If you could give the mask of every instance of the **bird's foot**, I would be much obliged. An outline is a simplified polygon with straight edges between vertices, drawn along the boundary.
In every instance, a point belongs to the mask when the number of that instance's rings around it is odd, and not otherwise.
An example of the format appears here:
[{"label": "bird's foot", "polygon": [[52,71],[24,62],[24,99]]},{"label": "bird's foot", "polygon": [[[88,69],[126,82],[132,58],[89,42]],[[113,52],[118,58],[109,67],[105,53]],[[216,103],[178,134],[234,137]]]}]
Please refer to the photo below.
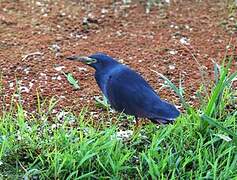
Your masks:
[{"label": "bird's foot", "polygon": [[135,135],[139,133],[141,129],[142,122],[140,122],[136,117],[135,119],[135,127],[134,125],[133,135]]}]

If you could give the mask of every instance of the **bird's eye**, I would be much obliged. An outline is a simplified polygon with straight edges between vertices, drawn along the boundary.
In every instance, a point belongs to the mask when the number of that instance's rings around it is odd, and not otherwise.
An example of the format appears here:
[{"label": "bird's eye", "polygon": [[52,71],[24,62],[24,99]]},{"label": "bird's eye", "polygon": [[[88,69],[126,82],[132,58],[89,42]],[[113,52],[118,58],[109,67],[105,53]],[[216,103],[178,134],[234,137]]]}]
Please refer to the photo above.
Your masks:
[{"label": "bird's eye", "polygon": [[97,62],[97,60],[92,58],[89,58],[86,63],[89,64],[93,64]]}]

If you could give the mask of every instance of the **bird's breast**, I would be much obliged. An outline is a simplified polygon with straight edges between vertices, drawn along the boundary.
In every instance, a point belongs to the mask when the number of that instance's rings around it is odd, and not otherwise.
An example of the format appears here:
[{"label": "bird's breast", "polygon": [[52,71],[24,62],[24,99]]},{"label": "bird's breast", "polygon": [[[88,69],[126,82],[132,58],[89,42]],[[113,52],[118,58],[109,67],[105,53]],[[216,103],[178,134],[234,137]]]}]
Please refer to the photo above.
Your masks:
[{"label": "bird's breast", "polygon": [[108,73],[102,72],[98,72],[100,73],[95,73],[95,78],[98,85],[102,92],[105,96],[107,98],[108,98],[107,94],[106,89],[108,82],[108,81],[111,76],[109,72]]},{"label": "bird's breast", "polygon": [[125,67],[121,65],[117,65],[113,67],[108,67],[102,70],[98,71],[95,72],[95,78],[98,85],[102,92],[108,100],[107,88],[110,77],[111,78],[120,71],[122,67]]}]

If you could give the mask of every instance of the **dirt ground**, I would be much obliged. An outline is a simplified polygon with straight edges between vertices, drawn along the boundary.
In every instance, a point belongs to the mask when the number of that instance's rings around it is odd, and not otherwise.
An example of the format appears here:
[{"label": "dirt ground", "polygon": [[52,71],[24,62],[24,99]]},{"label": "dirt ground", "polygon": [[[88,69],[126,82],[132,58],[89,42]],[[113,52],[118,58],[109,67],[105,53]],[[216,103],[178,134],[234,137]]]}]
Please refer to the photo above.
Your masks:
[{"label": "dirt ground", "polygon": [[[21,101],[27,111],[35,111],[38,91],[42,100],[54,96],[60,101],[55,109],[70,109],[79,113],[83,106],[89,106],[92,113],[101,111],[95,105],[94,97],[101,94],[93,77],[94,70],[79,63],[68,62],[64,58],[73,54],[88,55],[98,52],[104,52],[118,59],[140,73],[154,88],[162,97],[178,105],[180,100],[168,89],[160,89],[163,82],[153,70],[165,75],[177,85],[181,82],[186,93],[186,97],[192,104],[196,102],[195,93],[203,82],[200,73],[200,68],[204,72],[205,83],[209,84],[213,70],[213,61],[221,62],[227,50],[229,55],[233,53],[237,54],[237,50],[231,47],[237,45],[237,17],[231,14],[233,10],[227,3],[222,0],[199,1],[195,0],[174,1],[151,8],[149,13],[146,13],[146,3],[136,1],[126,4],[121,1],[103,0],[56,0],[52,1],[42,0],[35,1],[21,0],[0,0],[0,67],[3,85],[0,103],[4,103],[8,109],[10,105],[10,100],[17,88],[21,91]],[[81,89],[76,92],[63,75],[62,71],[66,73],[70,71],[79,82]],[[237,63],[233,63],[233,70],[237,67]],[[14,99],[20,99],[15,94]]]}]

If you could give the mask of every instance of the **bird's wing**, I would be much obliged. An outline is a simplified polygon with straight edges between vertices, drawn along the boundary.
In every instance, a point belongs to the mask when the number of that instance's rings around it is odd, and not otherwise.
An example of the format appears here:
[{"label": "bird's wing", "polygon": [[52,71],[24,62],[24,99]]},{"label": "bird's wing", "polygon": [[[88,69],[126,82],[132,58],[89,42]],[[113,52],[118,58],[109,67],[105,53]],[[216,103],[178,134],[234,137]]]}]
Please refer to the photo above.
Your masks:
[{"label": "bird's wing", "polygon": [[150,119],[156,122],[163,119],[162,123],[166,123],[171,121],[178,117],[179,113],[175,106],[161,99],[148,83],[137,73],[129,68],[125,67],[117,70],[109,76],[106,87],[107,97],[111,105],[115,110],[139,117],[145,117]]},{"label": "bird's wing", "polygon": [[118,70],[111,74],[107,82],[106,90],[109,102],[113,108],[119,111],[122,111],[128,114],[134,115],[140,117],[146,117],[151,113],[152,109],[157,102],[161,102],[160,98],[159,97],[151,87],[139,74],[134,71],[127,68],[122,68]]}]

